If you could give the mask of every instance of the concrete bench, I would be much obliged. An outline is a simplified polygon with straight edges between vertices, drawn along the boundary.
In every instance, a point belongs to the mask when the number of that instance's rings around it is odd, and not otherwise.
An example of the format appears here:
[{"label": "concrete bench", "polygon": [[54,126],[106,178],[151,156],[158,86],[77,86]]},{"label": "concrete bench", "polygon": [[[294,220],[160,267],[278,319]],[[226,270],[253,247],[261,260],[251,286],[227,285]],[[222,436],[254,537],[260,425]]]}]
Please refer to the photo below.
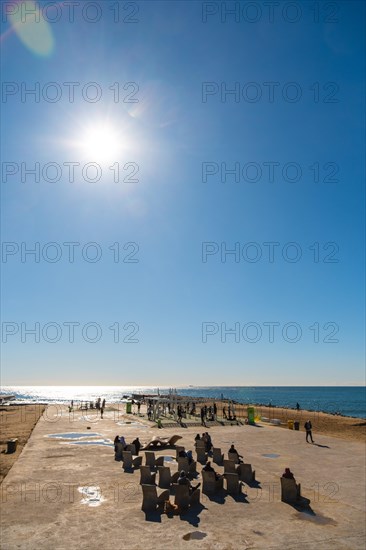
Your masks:
[{"label": "concrete bench", "polygon": [[295,502],[301,498],[301,483],[297,484],[295,479],[292,479],[281,477],[281,501],[289,503]]},{"label": "concrete bench", "polygon": [[255,471],[252,470],[252,468],[251,464],[248,464],[242,463],[237,466],[237,473],[238,471],[240,481],[246,482],[247,483],[251,483],[255,481]]},{"label": "concrete bench", "polygon": [[203,483],[202,492],[205,494],[215,494],[223,489],[223,481],[224,479],[222,475],[217,480],[214,472],[202,470],[202,475]]},{"label": "concrete bench", "polygon": [[228,493],[232,495],[238,495],[241,491],[241,484],[239,480],[239,475],[236,473],[225,473],[224,476],[226,480],[226,488]]},{"label": "concrete bench", "polygon": [[221,451],[221,448],[215,448],[214,446],[213,451],[213,462],[219,465],[223,465],[224,455]]},{"label": "concrete bench", "polygon": [[148,466],[141,466],[140,469],[140,484],[143,485],[155,485],[155,479],[156,475],[155,471],[154,473],[151,472],[151,468]]},{"label": "concrete bench", "polygon": [[151,512],[155,511],[159,506],[163,506],[164,502],[168,500],[170,495],[168,490],[158,491],[155,485],[142,484],[143,498],[142,506],[142,510],[146,512]]},{"label": "concrete bench", "polygon": [[122,451],[123,468],[126,470],[136,469],[140,467],[142,463],[142,457],[137,456],[133,458],[131,451]]},{"label": "concrete bench", "polygon": [[200,503],[200,490],[196,489],[191,494],[188,485],[173,484],[173,486],[175,497],[174,501],[177,506],[182,509],[186,509],[194,506]]}]

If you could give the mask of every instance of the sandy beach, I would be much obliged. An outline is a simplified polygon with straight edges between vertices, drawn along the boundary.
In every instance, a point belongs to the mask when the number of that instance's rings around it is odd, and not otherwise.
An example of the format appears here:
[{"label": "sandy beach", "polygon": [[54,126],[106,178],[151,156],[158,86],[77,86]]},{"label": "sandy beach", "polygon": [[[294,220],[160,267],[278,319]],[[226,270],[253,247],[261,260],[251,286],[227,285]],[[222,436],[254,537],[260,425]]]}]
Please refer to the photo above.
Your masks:
[{"label": "sandy beach", "polygon": [[[0,406],[0,481],[1,482],[21,453],[36,424],[43,413],[45,406],[36,404],[38,405],[26,405]],[[17,449],[14,453],[6,454],[7,446],[7,441],[13,438],[18,439]]]},{"label": "sandy beach", "polygon": [[[315,445],[306,444],[302,425],[299,432],[260,422],[255,426],[230,424],[223,426],[218,425],[208,428],[214,443],[226,453],[232,442],[256,472],[257,485],[244,484],[240,495],[233,497],[224,490],[218,499],[201,494],[201,504],[197,509],[175,516],[160,514],[150,517],[141,510],[142,496],[139,471],[124,472],[121,463],[114,460],[113,440],[116,434],[124,435],[128,442],[138,436],[143,444],[155,436],[181,435],[180,443],[187,449],[193,449],[194,435],[204,430],[199,425],[158,429],[143,416],[126,414],[123,406],[108,406],[103,419],[95,413],[76,410],[70,415],[67,406],[52,406],[47,407],[32,431],[32,422],[28,423],[29,440],[1,485],[3,513],[1,519],[2,548],[9,550],[16,548],[31,550],[37,547],[63,550],[75,546],[94,550],[101,547],[140,550],[192,547],[207,550],[284,549],[325,549],[360,550],[364,548],[364,461],[363,426],[348,428],[356,419],[330,418],[338,437],[321,433],[320,428],[326,429],[327,421],[317,424],[313,418]],[[304,510],[280,501],[280,479],[285,467],[290,467],[301,486],[302,495],[310,501],[310,509]],[[177,470],[174,448],[155,451],[157,456],[162,456],[173,472]],[[19,436],[26,423],[14,415],[10,436]],[[202,481],[199,464],[197,482]],[[224,468],[215,465],[217,472],[222,473]],[[36,414],[29,409],[29,416]],[[276,419],[280,410],[276,409]]]},{"label": "sandy beach", "polygon": [[[299,422],[300,431],[304,431],[304,423],[309,419],[312,423],[314,436],[317,433],[325,435],[330,435],[344,439],[364,441],[366,437],[366,419],[330,414],[318,411],[300,410],[270,406],[249,404],[235,404],[235,413],[238,420],[243,422],[247,417],[247,407],[252,405],[255,409],[255,415],[258,419],[265,418],[269,420],[277,419],[281,421],[280,427],[288,430],[288,421],[290,420]],[[223,420],[223,407],[225,406],[227,412],[228,406],[228,402],[216,400],[219,421]],[[203,399],[196,402],[196,408],[198,412],[200,407],[205,405],[210,406],[215,401]],[[192,417],[188,417],[188,423],[192,423]],[[199,417],[197,416],[194,420],[199,424]],[[147,411],[145,407],[142,407],[141,412]],[[236,423],[232,421],[232,426]],[[183,419],[183,423],[187,420]]]}]

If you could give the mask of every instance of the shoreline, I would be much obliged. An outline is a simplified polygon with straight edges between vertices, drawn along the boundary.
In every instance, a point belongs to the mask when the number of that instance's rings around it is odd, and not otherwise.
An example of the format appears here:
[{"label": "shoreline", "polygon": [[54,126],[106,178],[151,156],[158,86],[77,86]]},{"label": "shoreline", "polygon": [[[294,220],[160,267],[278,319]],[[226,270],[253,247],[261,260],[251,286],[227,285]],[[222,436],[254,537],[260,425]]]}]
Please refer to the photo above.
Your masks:
[{"label": "shoreline", "polygon": [[[222,399],[209,399],[203,396],[195,398],[195,402],[196,401],[209,404],[214,402],[219,403],[223,403],[227,404],[232,403],[236,407],[253,407],[256,409],[271,409],[285,411],[291,411],[297,413],[306,413],[310,415],[322,413],[336,418],[341,418],[359,420],[366,420],[366,411],[363,417],[351,416],[340,413],[334,413],[330,412],[320,409],[309,409],[301,408],[298,410],[294,407],[289,407],[278,405],[270,404],[272,405],[251,402],[247,403],[239,402],[226,398]],[[191,396],[185,396],[181,395],[186,399],[192,399]]]},{"label": "shoreline", "polygon": [[[204,396],[196,397],[188,396],[177,394],[178,399],[183,399],[186,401],[209,405],[215,402],[217,405],[222,404],[226,405],[233,404],[235,408],[242,408],[253,407],[256,409],[287,411],[295,413],[306,413],[307,415],[324,414],[335,418],[350,419],[362,421],[366,421],[366,413],[362,416],[352,416],[339,413],[335,413],[320,409],[311,409],[301,408],[298,410],[294,407],[289,407],[272,404],[271,405],[251,402],[247,403],[240,402],[226,398],[209,398]],[[35,406],[44,407],[54,405],[67,406],[71,402],[68,400],[42,401],[32,402],[26,401],[22,402],[16,400],[6,403],[0,404],[1,409],[16,406],[22,407],[27,406]],[[123,405],[129,400],[121,400],[115,401],[107,401],[108,406],[119,405]],[[149,398],[149,394],[144,394],[145,398]],[[161,394],[160,397],[165,397],[167,394]],[[78,404],[82,401],[73,400]]]}]

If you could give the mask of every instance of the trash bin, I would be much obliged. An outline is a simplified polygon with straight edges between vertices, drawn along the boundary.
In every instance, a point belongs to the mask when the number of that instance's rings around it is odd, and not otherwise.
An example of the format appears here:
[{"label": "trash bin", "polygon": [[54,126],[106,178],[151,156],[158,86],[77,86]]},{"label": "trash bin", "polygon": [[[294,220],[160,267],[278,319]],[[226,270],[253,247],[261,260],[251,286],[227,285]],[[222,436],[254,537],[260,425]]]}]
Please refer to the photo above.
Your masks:
[{"label": "trash bin", "polygon": [[248,421],[249,424],[254,424],[255,422],[255,411],[254,407],[247,407]]},{"label": "trash bin", "polygon": [[295,421],[294,424],[294,428],[296,431],[300,431],[299,430],[300,423],[297,421]]},{"label": "trash bin", "polygon": [[126,402],[126,412],[127,414],[131,414],[132,412],[132,403],[130,402]]},{"label": "trash bin", "polygon": [[7,454],[10,454],[15,452],[17,447],[18,439],[11,439],[7,441]]},{"label": "trash bin", "polygon": [[292,430],[294,429],[294,422],[293,420],[289,420],[287,421],[288,425],[288,428]]}]

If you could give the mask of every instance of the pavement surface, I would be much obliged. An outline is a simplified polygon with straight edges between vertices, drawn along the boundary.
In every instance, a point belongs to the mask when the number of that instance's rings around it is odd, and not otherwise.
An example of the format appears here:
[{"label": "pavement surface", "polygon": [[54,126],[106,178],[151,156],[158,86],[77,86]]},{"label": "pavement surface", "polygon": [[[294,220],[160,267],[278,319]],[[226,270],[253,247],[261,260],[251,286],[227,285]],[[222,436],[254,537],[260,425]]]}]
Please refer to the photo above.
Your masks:
[{"label": "pavement surface", "polygon": [[[258,426],[217,426],[210,429],[213,444],[226,453],[232,442],[256,472],[257,487],[244,484],[242,494],[235,498],[225,492],[213,499],[201,494],[201,506],[182,515],[146,514],[141,511],[142,497],[139,471],[124,473],[121,462],[114,461],[114,435],[124,435],[128,443],[138,436],[143,443],[154,436],[168,437],[176,433],[183,437],[179,443],[192,450],[197,427],[156,429],[144,419],[116,411],[105,411],[103,419],[80,411],[69,413],[66,407],[52,405],[48,407],[38,422],[20,456],[1,485],[1,546],[2,550],[25,549],[67,550],[71,548],[139,550],[188,549],[242,550],[254,548],[277,549],[365,549],[365,447],[363,443],[347,441],[313,433],[315,445],[306,443],[304,433],[283,429],[263,423]],[[311,501],[308,508],[295,507],[280,501],[280,478],[286,466],[290,467],[302,489],[302,495]],[[155,452],[166,457],[166,463],[176,472],[175,449],[167,449]],[[213,465],[219,473],[224,468]]]}]

